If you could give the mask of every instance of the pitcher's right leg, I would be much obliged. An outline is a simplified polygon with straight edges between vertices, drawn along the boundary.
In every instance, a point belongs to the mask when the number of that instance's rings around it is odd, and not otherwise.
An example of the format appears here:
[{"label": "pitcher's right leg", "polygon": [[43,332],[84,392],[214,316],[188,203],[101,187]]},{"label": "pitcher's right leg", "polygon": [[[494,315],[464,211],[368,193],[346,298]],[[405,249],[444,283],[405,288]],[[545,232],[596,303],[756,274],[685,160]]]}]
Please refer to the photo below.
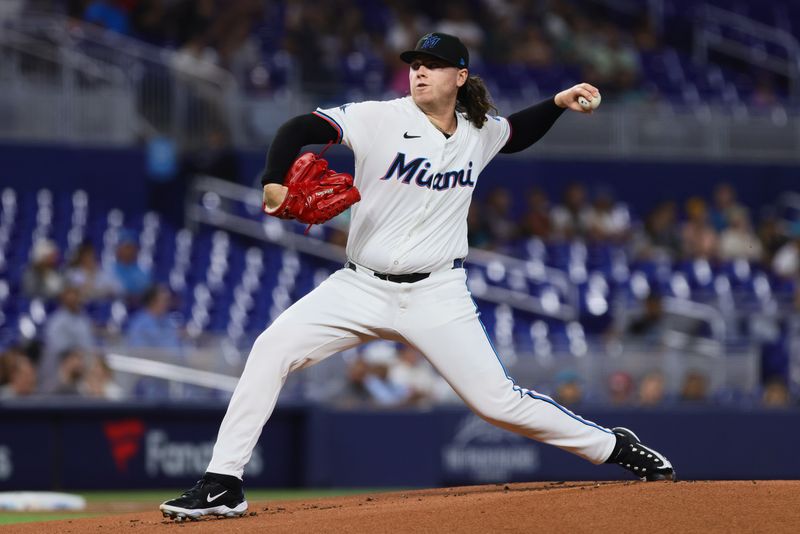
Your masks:
[{"label": "pitcher's right leg", "polygon": [[272,413],[280,391],[289,372],[321,361],[331,355],[374,338],[374,326],[380,325],[387,299],[374,285],[365,284],[350,270],[340,270],[284,312],[254,343],[244,370],[235,390],[220,428],[210,463],[202,479],[192,488],[177,498],[162,503],[159,508],[165,516],[178,520],[195,519],[210,515],[229,517],[244,515],[248,511],[241,480],[244,468],[250,458],[264,425]]},{"label": "pitcher's right leg", "polygon": [[331,355],[362,343],[374,337],[364,325],[370,322],[369,298],[361,295],[358,287],[353,287],[349,271],[339,271],[285,311],[255,341],[220,428],[208,472],[232,476],[241,479],[243,471],[260,436],[262,428],[272,413],[280,391],[290,372],[319,362]]}]

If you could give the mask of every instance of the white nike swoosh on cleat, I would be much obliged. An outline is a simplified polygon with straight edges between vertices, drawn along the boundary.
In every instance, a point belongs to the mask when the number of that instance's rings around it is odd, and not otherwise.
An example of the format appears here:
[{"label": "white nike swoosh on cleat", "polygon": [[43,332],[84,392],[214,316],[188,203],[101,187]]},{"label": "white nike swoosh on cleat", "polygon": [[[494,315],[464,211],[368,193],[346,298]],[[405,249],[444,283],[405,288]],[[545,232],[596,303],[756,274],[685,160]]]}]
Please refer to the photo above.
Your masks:
[{"label": "white nike swoosh on cleat", "polygon": [[653,454],[662,461],[662,466],[659,467],[659,469],[666,468],[672,468],[671,463],[662,455],[656,451],[639,443],[639,446],[643,449]]},{"label": "white nike swoosh on cleat", "polygon": [[218,498],[226,493],[227,493],[228,490],[226,490],[212,497],[210,493],[207,496],[207,502],[212,502]]}]

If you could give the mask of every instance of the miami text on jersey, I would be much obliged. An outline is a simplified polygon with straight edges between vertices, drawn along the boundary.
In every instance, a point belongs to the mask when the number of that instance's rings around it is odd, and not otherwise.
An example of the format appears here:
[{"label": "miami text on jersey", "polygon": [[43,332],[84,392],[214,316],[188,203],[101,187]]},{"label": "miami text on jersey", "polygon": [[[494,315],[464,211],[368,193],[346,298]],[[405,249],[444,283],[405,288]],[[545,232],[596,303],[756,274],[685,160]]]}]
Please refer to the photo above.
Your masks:
[{"label": "miami text on jersey", "polygon": [[432,163],[423,157],[411,160],[406,164],[406,155],[399,151],[381,180],[388,180],[395,177],[404,184],[409,184],[413,181],[418,186],[438,191],[444,190],[458,186],[469,187],[476,186],[471,176],[473,161],[469,161],[467,170],[448,171],[441,173],[428,172]]}]

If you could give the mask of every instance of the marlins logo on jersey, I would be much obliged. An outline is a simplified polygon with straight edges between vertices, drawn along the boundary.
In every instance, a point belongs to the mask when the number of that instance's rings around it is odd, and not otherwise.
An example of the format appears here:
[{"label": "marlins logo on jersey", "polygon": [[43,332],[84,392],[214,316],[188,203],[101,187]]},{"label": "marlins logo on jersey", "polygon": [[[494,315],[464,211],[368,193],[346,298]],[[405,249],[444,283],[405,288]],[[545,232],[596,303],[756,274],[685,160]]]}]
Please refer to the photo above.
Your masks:
[{"label": "marlins logo on jersey", "polygon": [[474,187],[475,183],[472,179],[472,161],[468,161],[468,168],[453,171],[439,172],[430,171],[431,161],[424,157],[415,158],[406,164],[406,155],[399,151],[381,180],[388,180],[395,178],[404,184],[414,183],[415,185],[437,191],[441,191],[459,186],[468,187]]},{"label": "marlins logo on jersey", "polygon": [[316,115],[329,122],[339,133],[339,141],[352,149],[355,156],[355,182],[363,199],[352,207],[347,254],[352,261],[379,271],[389,273],[430,272],[440,270],[455,258],[465,257],[468,249],[466,220],[472,195],[481,172],[511,136],[508,123],[503,117],[488,121],[478,130],[463,114],[457,113],[458,125],[454,134],[448,138],[438,131],[410,97],[384,102],[362,102],[316,111]]}]

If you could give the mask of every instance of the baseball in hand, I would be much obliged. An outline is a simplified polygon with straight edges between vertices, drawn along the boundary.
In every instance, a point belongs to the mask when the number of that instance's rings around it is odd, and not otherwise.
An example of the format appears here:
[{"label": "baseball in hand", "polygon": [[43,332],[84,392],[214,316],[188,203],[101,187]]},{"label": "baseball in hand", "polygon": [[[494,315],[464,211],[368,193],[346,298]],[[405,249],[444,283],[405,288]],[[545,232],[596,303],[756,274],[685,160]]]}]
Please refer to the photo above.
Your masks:
[{"label": "baseball in hand", "polygon": [[594,110],[600,105],[601,101],[601,96],[599,93],[589,101],[584,96],[579,96],[577,100],[581,107],[587,110]]}]

